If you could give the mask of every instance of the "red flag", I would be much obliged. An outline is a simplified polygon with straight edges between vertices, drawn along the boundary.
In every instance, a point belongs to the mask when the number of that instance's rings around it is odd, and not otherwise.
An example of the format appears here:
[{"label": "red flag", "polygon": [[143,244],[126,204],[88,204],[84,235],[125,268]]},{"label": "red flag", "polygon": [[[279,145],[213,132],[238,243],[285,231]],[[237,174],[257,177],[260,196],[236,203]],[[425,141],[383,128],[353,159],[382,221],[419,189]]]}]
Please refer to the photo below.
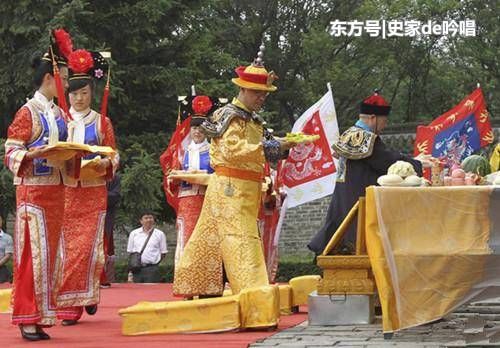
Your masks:
[{"label": "red flag", "polygon": [[319,111],[315,111],[311,118],[304,124],[301,131],[306,134],[310,134],[319,135],[319,139],[310,144],[297,146],[290,150],[290,155],[287,159],[284,167],[286,171],[283,179],[284,183],[287,187],[294,187],[307,182],[335,173],[336,169],[331,156],[330,148],[323,126],[320,116]]},{"label": "red flag", "polygon": [[183,156],[190,139],[190,123],[191,117],[187,117],[181,124],[177,126],[166,149],[160,157],[160,162],[164,175],[163,186],[167,200],[167,202],[177,213],[178,201],[178,185],[169,185],[167,178],[168,174],[173,170],[181,169]]},{"label": "red flag", "polygon": [[336,168],[330,145],[339,137],[337,120],[332,93],[330,89],[324,96],[307,110],[303,114],[294,124],[291,132],[301,132],[305,134],[318,135],[319,139],[311,143],[298,145],[291,149],[288,158],[284,161],[280,176],[287,192],[287,206],[290,208],[324,197],[333,193],[335,182]]},{"label": "red flag", "polygon": [[429,154],[436,158],[441,159],[446,165],[451,167],[454,163],[459,163],[466,157],[472,154],[481,148],[493,142],[494,137],[489,116],[483,94],[481,89],[478,88],[466,97],[457,105],[434,120],[427,126],[418,126],[417,129],[414,150],[414,155],[425,154]]}]

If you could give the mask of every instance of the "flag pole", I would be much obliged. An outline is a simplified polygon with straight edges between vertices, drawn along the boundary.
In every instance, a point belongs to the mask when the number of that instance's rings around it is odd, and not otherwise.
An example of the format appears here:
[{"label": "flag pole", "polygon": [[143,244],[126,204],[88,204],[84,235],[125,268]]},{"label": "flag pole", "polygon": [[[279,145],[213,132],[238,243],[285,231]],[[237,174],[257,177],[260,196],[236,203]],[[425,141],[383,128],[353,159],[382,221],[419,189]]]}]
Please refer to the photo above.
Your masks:
[{"label": "flag pole", "polygon": [[334,103],[333,94],[331,86],[331,82],[328,82],[327,84],[327,88],[330,93],[332,98],[332,102]]}]

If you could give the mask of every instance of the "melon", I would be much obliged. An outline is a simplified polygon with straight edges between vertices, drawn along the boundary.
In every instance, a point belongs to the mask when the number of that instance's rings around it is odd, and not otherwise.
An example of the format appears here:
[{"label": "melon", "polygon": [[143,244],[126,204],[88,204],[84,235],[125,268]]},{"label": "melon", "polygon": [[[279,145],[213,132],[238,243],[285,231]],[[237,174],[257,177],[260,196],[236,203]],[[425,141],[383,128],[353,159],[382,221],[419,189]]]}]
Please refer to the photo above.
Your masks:
[{"label": "melon", "polygon": [[490,174],[491,170],[490,165],[488,161],[485,157],[478,155],[471,155],[464,159],[461,164],[462,169],[466,172],[477,174],[483,177]]}]

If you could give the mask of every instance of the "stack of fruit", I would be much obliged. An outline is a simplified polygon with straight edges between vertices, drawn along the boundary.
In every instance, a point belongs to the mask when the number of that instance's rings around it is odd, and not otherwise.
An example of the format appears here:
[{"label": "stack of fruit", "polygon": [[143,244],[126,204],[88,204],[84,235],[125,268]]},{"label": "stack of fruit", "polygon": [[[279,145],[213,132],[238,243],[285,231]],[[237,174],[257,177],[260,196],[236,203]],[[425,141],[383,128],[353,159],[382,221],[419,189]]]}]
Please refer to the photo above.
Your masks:
[{"label": "stack of fruit", "polygon": [[411,163],[403,161],[398,161],[391,165],[388,170],[388,174],[382,176],[378,178],[377,183],[382,186],[421,186],[426,184],[426,181],[419,177],[417,175]]},{"label": "stack of fruit", "polygon": [[483,177],[484,177],[490,173],[490,166],[488,160],[482,156],[478,155],[471,155],[462,161],[461,165],[454,165],[451,169],[450,176],[444,176],[444,185],[447,186],[480,185],[485,183]]}]

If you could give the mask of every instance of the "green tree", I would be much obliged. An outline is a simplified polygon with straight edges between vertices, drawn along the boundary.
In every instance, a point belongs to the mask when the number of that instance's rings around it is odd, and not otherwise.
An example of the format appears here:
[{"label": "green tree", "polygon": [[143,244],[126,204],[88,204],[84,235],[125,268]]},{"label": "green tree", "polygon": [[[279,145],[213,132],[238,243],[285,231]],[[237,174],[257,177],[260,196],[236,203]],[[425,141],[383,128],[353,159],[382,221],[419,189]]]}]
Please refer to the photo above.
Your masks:
[{"label": "green tree", "polygon": [[146,153],[136,145],[132,147],[139,152],[130,159],[130,163],[123,168],[121,182],[121,208],[118,215],[118,221],[123,225],[130,226],[136,224],[144,210],[150,210],[160,215],[164,201],[162,189],[162,178],[163,174],[156,158],[151,155]]}]

